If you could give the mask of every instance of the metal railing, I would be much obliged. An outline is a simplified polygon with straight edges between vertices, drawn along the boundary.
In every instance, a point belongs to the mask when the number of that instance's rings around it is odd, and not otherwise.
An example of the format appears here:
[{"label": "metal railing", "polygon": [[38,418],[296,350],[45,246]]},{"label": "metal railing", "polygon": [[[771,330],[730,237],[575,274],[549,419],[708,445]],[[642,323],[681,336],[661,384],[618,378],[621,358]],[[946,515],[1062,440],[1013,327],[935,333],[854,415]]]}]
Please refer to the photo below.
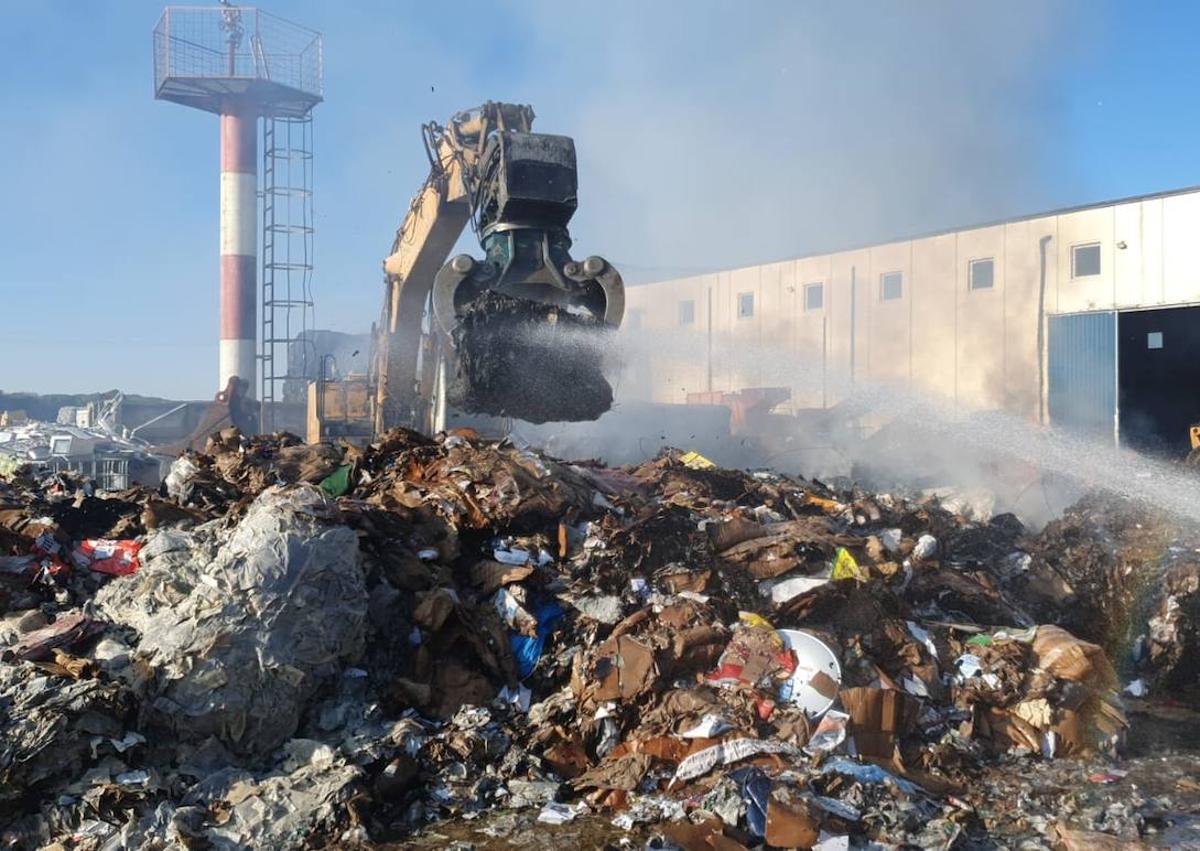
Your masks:
[{"label": "metal railing", "polygon": [[154,30],[154,63],[156,92],[169,80],[239,79],[269,81],[321,99],[323,95],[322,36],[317,32],[252,7],[221,6],[211,7],[170,6],[164,10]]}]

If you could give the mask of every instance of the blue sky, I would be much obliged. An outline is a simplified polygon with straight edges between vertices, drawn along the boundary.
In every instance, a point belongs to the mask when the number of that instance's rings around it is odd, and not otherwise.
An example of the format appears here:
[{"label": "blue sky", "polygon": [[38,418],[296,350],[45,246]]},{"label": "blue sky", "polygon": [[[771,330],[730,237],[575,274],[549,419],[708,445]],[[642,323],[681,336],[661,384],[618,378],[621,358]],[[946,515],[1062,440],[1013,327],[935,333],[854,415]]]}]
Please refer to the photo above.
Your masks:
[{"label": "blue sky", "polygon": [[[319,326],[364,331],[379,313],[381,260],[425,168],[418,125],[488,99],[533,103],[539,129],[575,135],[580,157],[581,207],[572,226],[578,254],[602,253],[640,280],[750,263],[1046,209],[1200,183],[1196,160],[1200,66],[1193,57],[1200,5],[1189,3],[896,3],[720,2],[709,0],[529,3],[274,2],[264,8],[324,32],[326,101],[316,110],[316,300]],[[0,36],[0,297],[0,389],[75,392],[115,388],[172,397],[208,398],[215,389],[217,321],[217,123],[214,116],[152,99],[151,31],[163,5],[140,0],[35,1],[8,6]]]}]

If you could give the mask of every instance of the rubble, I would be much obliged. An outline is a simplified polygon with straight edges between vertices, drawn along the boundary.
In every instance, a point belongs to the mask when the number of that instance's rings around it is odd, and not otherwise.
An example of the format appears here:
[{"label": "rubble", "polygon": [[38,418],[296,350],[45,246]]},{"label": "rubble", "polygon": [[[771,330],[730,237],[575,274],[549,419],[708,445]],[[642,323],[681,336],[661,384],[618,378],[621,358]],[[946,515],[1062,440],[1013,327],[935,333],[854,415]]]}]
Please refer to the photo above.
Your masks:
[{"label": "rubble", "polygon": [[[162,491],[88,492],[88,483],[59,475],[0,482],[0,836],[11,847],[340,847],[435,837],[452,824],[499,837],[540,830],[587,837],[594,824],[660,848],[850,847],[1145,842],[1172,828],[1190,791],[1129,795],[1126,786],[1140,769],[1125,758],[1130,657],[1072,611],[1086,579],[1110,560],[1073,531],[1079,512],[1033,537],[1009,516],[978,523],[928,500],[916,502],[774,475],[723,470],[674,450],[625,470],[563,461],[462,430],[433,438],[396,430],[367,448],[307,446],[288,435],[248,438],[228,429],[176,462]],[[1194,668],[1196,577],[1180,550],[1145,607],[1144,688],[1153,696]],[[1170,545],[1143,550],[1161,562]],[[1128,635],[1140,617],[1127,606]]]},{"label": "rubble", "polygon": [[0,476],[7,476],[31,467],[58,472],[76,471],[92,477],[105,489],[120,489],[136,484],[151,485],[159,480],[160,460],[151,454],[147,443],[119,435],[109,421],[76,425],[73,418],[55,423],[29,419],[19,412],[5,412],[0,418]]}]

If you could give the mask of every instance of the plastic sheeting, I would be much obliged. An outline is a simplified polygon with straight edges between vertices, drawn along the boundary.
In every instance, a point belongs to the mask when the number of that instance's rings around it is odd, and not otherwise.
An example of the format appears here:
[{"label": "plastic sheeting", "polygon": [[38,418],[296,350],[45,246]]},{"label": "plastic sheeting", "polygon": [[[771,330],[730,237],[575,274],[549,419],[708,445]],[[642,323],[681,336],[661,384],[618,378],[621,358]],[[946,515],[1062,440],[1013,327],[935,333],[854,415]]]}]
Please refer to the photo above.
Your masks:
[{"label": "plastic sheeting", "polygon": [[334,522],[335,516],[326,498],[312,486],[267,489],[253,502],[238,526],[209,540],[210,531],[154,535],[142,553],[144,565],[137,575],[109,583],[96,596],[97,609],[114,622],[131,625],[143,635],[137,651],[154,675],[143,711],[147,723],[186,737],[215,736],[236,753],[265,754],[281,745],[296,731],[301,710],[320,684],[362,654],[367,596],[355,532]]}]

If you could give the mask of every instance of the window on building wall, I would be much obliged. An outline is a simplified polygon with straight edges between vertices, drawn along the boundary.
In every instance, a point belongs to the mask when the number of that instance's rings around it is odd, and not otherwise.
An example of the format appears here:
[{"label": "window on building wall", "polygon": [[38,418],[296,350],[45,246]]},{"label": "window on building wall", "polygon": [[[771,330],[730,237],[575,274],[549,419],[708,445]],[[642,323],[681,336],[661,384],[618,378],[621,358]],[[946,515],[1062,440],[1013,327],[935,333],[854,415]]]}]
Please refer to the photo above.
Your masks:
[{"label": "window on building wall", "polygon": [[738,295],[737,312],[738,318],[743,318],[752,317],[754,313],[754,296],[753,292],[743,292]]},{"label": "window on building wall", "polygon": [[1163,332],[1159,331],[1156,331],[1147,333],[1147,348],[1153,350],[1162,349],[1164,345],[1164,339]]},{"label": "window on building wall", "polygon": [[695,318],[695,305],[694,300],[689,299],[679,301],[679,324],[684,326],[694,324]]},{"label": "window on building wall", "polygon": [[994,285],[994,262],[992,258],[970,260],[969,269],[969,290],[991,289]]},{"label": "window on building wall", "polygon": [[1101,275],[1101,255],[1099,242],[1081,245],[1072,246],[1072,277],[1075,278]]},{"label": "window on building wall", "polygon": [[885,273],[880,276],[880,299],[884,301],[901,299],[903,292],[903,280],[902,273],[898,271],[894,272]]},{"label": "window on building wall", "polygon": [[818,311],[823,309],[823,283],[812,283],[804,286],[804,311]]}]

